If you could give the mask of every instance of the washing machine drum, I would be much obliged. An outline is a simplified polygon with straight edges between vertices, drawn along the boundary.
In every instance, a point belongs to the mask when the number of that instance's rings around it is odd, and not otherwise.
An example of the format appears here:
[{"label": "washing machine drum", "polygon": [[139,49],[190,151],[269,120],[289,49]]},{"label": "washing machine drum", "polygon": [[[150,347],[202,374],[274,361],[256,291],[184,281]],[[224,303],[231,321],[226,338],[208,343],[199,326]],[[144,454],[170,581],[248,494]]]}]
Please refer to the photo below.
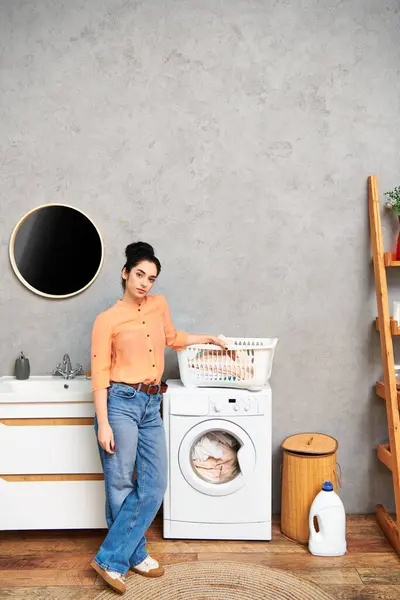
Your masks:
[{"label": "washing machine drum", "polygon": [[254,472],[256,461],[256,455],[254,445],[246,431],[236,424],[222,419],[205,420],[188,431],[182,440],[179,450],[179,465],[182,473],[188,483],[197,490],[208,495],[219,496],[234,493],[246,484]]}]

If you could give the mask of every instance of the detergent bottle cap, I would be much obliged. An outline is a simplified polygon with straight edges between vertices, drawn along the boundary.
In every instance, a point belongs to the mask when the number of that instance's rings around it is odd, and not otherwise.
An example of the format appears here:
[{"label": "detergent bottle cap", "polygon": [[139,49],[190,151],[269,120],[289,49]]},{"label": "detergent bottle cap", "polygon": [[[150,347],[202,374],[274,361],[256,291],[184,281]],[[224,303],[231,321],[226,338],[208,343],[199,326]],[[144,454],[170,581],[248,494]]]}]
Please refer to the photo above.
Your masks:
[{"label": "detergent bottle cap", "polygon": [[322,490],[328,492],[333,491],[333,485],[331,481],[327,480],[328,481],[324,481],[322,485]]}]

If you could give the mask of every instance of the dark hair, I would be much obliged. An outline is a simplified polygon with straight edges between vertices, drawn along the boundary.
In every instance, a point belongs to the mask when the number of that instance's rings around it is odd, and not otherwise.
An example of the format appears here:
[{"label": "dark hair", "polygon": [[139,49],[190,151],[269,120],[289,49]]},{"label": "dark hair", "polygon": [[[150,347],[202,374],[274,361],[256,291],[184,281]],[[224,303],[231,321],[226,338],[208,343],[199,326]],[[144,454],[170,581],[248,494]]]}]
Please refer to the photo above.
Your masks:
[{"label": "dark hair", "polygon": [[[131,269],[138,265],[140,262],[145,261],[152,262],[156,266],[157,270],[157,277],[161,270],[161,266],[160,262],[156,256],[155,256],[153,247],[149,244],[145,242],[136,242],[130,244],[125,248],[126,262],[123,268],[125,268],[128,273],[130,273]],[[122,286],[125,291],[126,282],[122,277]]]}]

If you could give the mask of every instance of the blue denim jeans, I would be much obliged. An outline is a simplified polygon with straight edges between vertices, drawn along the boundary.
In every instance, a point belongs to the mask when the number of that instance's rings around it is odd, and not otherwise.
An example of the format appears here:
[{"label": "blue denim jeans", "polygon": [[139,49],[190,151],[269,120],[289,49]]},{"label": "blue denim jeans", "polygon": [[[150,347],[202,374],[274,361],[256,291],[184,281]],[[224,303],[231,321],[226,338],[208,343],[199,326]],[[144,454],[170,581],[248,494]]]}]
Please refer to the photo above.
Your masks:
[{"label": "blue denim jeans", "polygon": [[[109,531],[94,560],[101,568],[126,574],[130,567],[134,567],[147,557],[145,534],[161,505],[167,484],[167,457],[164,427],[160,413],[161,394],[149,395],[128,385],[120,383],[112,383],[108,390],[108,419],[114,434],[115,446],[115,454],[109,454],[98,444],[105,480],[106,504],[106,518]],[[97,417],[95,417],[94,427],[97,438],[98,428]],[[136,481],[132,478],[136,464]]]}]

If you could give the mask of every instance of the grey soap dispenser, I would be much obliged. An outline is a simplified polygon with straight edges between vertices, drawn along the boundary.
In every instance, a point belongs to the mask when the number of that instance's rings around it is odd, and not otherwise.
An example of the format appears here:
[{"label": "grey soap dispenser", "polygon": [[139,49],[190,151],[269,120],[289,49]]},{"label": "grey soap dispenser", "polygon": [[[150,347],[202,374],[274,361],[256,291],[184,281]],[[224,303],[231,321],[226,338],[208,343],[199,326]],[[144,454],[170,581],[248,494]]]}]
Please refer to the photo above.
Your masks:
[{"label": "grey soap dispenser", "polygon": [[24,353],[21,350],[20,356],[15,362],[15,378],[21,380],[25,380],[29,378],[30,372],[30,366],[29,359],[25,357]]}]

